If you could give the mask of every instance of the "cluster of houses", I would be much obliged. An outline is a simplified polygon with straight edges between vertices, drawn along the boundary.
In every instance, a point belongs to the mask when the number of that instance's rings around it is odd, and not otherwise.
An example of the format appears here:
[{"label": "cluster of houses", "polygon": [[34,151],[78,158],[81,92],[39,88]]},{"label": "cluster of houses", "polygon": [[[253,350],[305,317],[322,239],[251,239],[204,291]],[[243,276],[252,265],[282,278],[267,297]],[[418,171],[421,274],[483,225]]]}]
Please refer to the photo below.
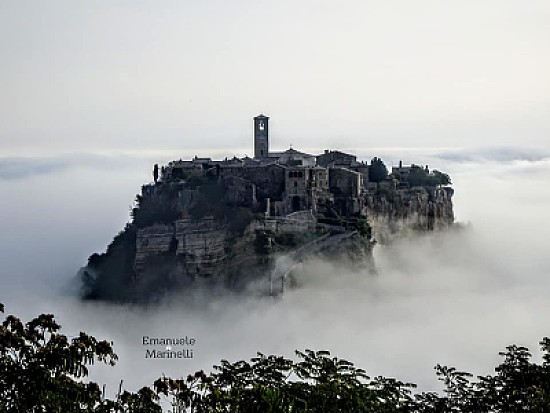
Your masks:
[{"label": "cluster of houses", "polygon": [[[269,118],[262,114],[254,118],[254,157],[235,158],[227,158],[220,160],[196,157],[190,160],[173,161],[163,168],[160,177],[161,182],[172,182],[185,179],[194,174],[214,174],[223,181],[229,190],[228,197],[236,204],[248,206],[261,202],[265,205],[266,214],[272,216],[283,216],[293,212],[309,210],[315,213],[319,205],[328,202],[343,205],[347,213],[358,212],[361,207],[363,195],[377,185],[369,182],[369,164],[357,161],[356,156],[339,151],[326,150],[317,156],[301,152],[291,148],[281,152],[270,151],[269,144],[268,124]],[[410,168],[401,165],[393,170],[393,176],[405,177]]]}]

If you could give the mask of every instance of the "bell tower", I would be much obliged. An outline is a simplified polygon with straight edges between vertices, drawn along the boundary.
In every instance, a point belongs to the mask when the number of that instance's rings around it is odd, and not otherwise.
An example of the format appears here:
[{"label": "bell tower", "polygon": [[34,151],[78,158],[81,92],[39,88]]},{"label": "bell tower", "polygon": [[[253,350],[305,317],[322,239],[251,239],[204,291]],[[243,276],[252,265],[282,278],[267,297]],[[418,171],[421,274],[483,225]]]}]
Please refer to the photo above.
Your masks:
[{"label": "bell tower", "polygon": [[269,153],[268,129],[268,125],[269,117],[262,114],[254,117],[254,158],[267,158]]}]

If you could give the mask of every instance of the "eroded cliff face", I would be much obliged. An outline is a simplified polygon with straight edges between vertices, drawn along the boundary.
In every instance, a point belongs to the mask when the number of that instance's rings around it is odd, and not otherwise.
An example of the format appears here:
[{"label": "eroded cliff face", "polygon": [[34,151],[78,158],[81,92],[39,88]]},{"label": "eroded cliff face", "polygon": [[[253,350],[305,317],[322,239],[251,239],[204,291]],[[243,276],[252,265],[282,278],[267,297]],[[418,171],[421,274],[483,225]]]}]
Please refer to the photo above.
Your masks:
[{"label": "eroded cliff face", "polygon": [[453,192],[451,188],[444,188],[428,190],[421,188],[416,188],[411,190],[396,191],[392,193],[381,196],[367,195],[366,200],[366,212],[369,222],[372,227],[374,238],[380,243],[390,243],[394,238],[408,235],[412,232],[422,231],[445,230],[454,224],[454,216],[452,198]]},{"label": "eroded cliff face", "polygon": [[226,248],[229,239],[227,227],[216,222],[212,216],[195,221],[189,218],[176,220],[172,225],[155,224],[138,230],[136,236],[136,251],[134,269],[138,277],[147,271],[148,260],[152,257],[160,255],[170,255],[178,257],[178,267],[175,272],[184,273],[192,277],[199,275],[206,276],[213,275],[216,271],[218,264],[226,260]]},{"label": "eroded cliff face", "polygon": [[[134,209],[134,219],[113,241],[104,254],[93,254],[81,272],[84,283],[83,297],[119,301],[147,301],[172,291],[191,289],[198,284],[219,285],[231,288],[244,288],[253,280],[263,293],[277,294],[281,291],[273,289],[274,283],[282,288],[294,267],[314,255],[322,255],[332,260],[357,261],[372,266],[372,250],[376,242],[388,243],[394,238],[415,231],[428,231],[444,229],[453,224],[452,188],[388,190],[353,198],[348,202],[353,208],[337,208],[338,202],[319,205],[315,213],[311,210],[272,217],[260,212],[265,206],[254,196],[254,190],[239,182],[239,191],[233,182],[229,185],[212,182],[203,183],[202,190],[166,184],[144,187],[138,208]],[[345,216],[336,211],[354,211]]]},{"label": "eroded cliff face", "polygon": [[[241,231],[231,230],[229,225],[211,216],[195,219],[187,218],[175,220],[172,224],[154,224],[135,230],[130,226],[117,237],[110,246],[107,254],[90,256],[89,265],[80,271],[88,289],[86,297],[120,301],[147,301],[167,292],[191,288],[205,283],[235,289],[242,289],[254,281],[258,292],[266,294],[274,293],[271,285],[277,259],[286,256],[287,270],[275,274],[277,285],[284,283],[293,266],[302,262],[311,255],[329,252],[334,259],[338,254],[338,248],[342,247],[341,253],[349,253],[358,259],[369,256],[373,245],[368,234],[360,234],[356,229],[320,224],[310,211],[302,211],[283,217],[254,219]],[[126,266],[113,264],[127,262]]]}]

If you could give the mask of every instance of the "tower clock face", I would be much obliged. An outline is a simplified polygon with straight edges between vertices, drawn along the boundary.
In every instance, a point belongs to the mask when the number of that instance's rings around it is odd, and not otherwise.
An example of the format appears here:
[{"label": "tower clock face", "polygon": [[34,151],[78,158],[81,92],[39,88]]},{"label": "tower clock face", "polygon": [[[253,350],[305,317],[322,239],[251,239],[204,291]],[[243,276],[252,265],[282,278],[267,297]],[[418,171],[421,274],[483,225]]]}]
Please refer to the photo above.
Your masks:
[{"label": "tower clock face", "polygon": [[259,123],[259,130],[263,131],[265,128],[264,123],[265,122],[261,121]]}]

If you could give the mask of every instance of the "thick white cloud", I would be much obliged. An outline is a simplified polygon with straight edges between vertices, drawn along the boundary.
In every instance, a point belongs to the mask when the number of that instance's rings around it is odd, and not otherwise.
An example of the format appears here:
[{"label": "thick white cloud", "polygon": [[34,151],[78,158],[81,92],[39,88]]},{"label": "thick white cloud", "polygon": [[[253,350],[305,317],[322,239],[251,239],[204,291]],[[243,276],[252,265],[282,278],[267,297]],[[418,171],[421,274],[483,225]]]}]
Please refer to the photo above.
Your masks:
[{"label": "thick white cloud", "polygon": [[[550,265],[545,240],[550,229],[546,218],[550,198],[543,188],[550,177],[550,163],[544,159],[533,161],[523,160],[460,162],[425,157],[435,167],[450,172],[456,189],[455,204],[458,221],[472,223],[470,230],[403,239],[390,246],[378,246],[374,252],[379,275],[314,260],[305,267],[301,279],[304,287],[290,291],[280,300],[254,297],[172,297],[159,305],[145,308],[79,302],[71,288],[74,274],[90,253],[102,250],[127,219],[128,208],[140,184],[148,180],[149,168],[141,159],[133,165],[106,170],[103,163],[54,171],[43,175],[31,175],[14,180],[0,180],[0,192],[10,195],[10,202],[1,204],[0,216],[5,217],[0,244],[0,301],[5,302],[7,311],[28,318],[43,311],[56,314],[66,334],[73,335],[82,330],[114,341],[120,360],[115,368],[94,366],[91,378],[108,384],[108,388],[115,391],[121,378],[131,390],[150,383],[162,373],[179,377],[197,369],[208,369],[222,358],[233,360],[251,357],[258,351],[292,356],[294,349],[326,349],[367,369],[371,375],[383,374],[418,383],[425,389],[438,389],[432,367],[437,363],[450,364],[477,374],[489,373],[498,360],[497,352],[512,343],[530,346],[536,354],[538,340],[549,333],[546,315],[550,310],[547,298]],[[195,336],[195,359],[175,362],[145,359],[144,334],[152,337]]]}]

